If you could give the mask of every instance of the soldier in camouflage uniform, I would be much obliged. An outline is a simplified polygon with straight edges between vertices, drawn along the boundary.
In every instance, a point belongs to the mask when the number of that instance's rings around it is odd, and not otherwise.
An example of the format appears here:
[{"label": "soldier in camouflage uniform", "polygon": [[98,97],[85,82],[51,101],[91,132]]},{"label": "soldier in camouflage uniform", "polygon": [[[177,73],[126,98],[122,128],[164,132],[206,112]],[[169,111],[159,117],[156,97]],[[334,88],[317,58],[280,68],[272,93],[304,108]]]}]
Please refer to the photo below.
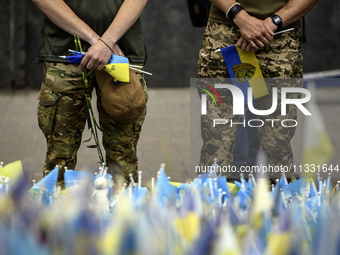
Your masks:
[{"label": "soldier in camouflage uniform", "polygon": [[[82,134],[86,120],[84,97],[84,84],[81,71],[78,65],[74,64],[54,63],[44,62],[44,73],[45,77],[39,93],[38,118],[38,123],[46,138],[47,144],[47,151],[44,169],[44,174],[49,173],[56,165],[66,167],[69,169],[75,169],[77,158],[77,151],[81,143]],[[120,123],[112,119],[104,110],[101,103],[101,92],[96,82],[94,74],[90,74],[89,79],[89,86],[90,94],[94,88],[96,88],[97,100],[97,107],[99,114],[99,120],[100,126],[103,131],[103,143],[106,153],[106,162],[110,168],[111,174],[117,174],[124,175],[127,180],[130,173],[137,177],[137,143],[143,122],[145,118],[145,112],[134,124],[126,125]],[[143,87],[147,100],[147,87],[143,75],[137,74]],[[60,180],[62,177],[63,171],[60,171]]]},{"label": "soldier in camouflage uniform", "polygon": [[[100,126],[103,131],[103,143],[106,153],[106,163],[109,168],[109,172],[114,175],[119,174],[124,175],[127,180],[131,172],[135,178],[137,174],[138,163],[137,154],[137,143],[146,112],[133,124],[123,124],[114,120],[106,113],[101,104],[101,93],[95,78],[94,69],[101,70],[110,58],[111,54],[124,55],[129,58],[130,63],[144,65],[146,56],[141,25],[139,16],[146,4],[147,0],[105,0],[98,5],[89,0],[53,0],[35,0],[36,5],[46,14],[40,38],[37,58],[37,62],[44,62],[43,80],[39,94],[38,117],[38,123],[46,138],[47,144],[47,150],[44,171],[44,176],[58,165],[62,168],[75,169],[77,160],[77,152],[81,143],[82,134],[86,120],[84,97],[85,92],[81,69],[85,68],[89,69],[89,93],[95,88],[97,96],[97,106]],[[76,64],[70,64],[58,56],[69,55],[68,49],[75,49],[73,35],[79,36],[83,41],[83,51],[87,52],[80,65]],[[142,85],[147,100],[147,88],[143,75],[137,74]],[[63,171],[59,171],[59,180],[63,180]]]},{"label": "soldier in camouflage uniform", "polygon": [[[299,19],[311,8],[316,1],[311,2],[304,8],[294,0],[290,0],[288,7],[296,6],[293,11],[294,17],[285,15],[287,4],[285,0],[276,1],[278,5],[273,5],[272,0],[262,0],[254,6],[251,0],[238,1],[244,8],[239,9],[231,20],[224,15],[235,5],[235,1],[226,1],[212,0],[212,5],[199,56],[197,78],[203,79],[207,84],[212,83],[211,78],[226,78],[230,77],[221,52],[214,51],[235,44],[245,51],[255,51],[263,75],[266,79],[266,83],[269,93],[268,95],[254,100],[254,107],[259,110],[269,109],[272,104],[272,87],[278,87],[278,103],[277,110],[269,116],[258,116],[259,119],[281,120],[273,122],[275,125],[264,125],[258,128],[261,145],[267,155],[268,164],[272,166],[290,166],[294,163],[290,142],[295,132],[295,127],[283,127],[280,122],[284,119],[297,119],[297,108],[293,105],[289,105],[285,116],[281,115],[280,87],[302,87],[302,62]],[[233,150],[235,143],[235,137],[238,125],[217,125],[213,127],[212,123],[213,119],[227,119],[236,122],[240,122],[240,115],[233,115],[232,104],[232,93],[228,90],[218,90],[223,104],[216,107],[212,99],[207,96],[207,114],[201,116],[201,131],[203,142],[201,153],[200,166],[210,166],[216,157],[219,166],[228,166],[233,164]],[[278,25],[274,24],[270,16],[274,14],[283,15],[282,21],[285,28],[294,28],[294,30],[274,36],[274,32],[278,29]],[[299,94],[288,94],[288,98],[297,98]],[[219,83],[218,79],[214,79],[213,83]],[[281,78],[279,83],[275,78]],[[292,122],[286,125],[293,126]],[[227,176],[232,174],[226,172]],[[277,177],[271,174],[272,178]],[[203,92],[199,89],[199,93]]]}]

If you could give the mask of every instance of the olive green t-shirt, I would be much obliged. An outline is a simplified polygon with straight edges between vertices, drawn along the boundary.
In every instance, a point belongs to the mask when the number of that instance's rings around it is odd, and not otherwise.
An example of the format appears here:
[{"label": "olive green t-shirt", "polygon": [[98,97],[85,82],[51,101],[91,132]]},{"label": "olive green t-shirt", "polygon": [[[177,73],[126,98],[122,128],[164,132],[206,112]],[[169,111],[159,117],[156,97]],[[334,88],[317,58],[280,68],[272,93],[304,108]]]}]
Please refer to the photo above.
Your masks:
[{"label": "olive green t-shirt", "polygon": [[[65,2],[75,13],[75,14],[87,24],[100,36],[105,32],[112,22],[124,0],[101,0],[97,1],[89,0],[65,0]],[[39,40],[36,62],[48,61],[51,62],[67,62],[67,60],[61,58],[58,56],[72,55],[68,50],[70,49],[75,50],[74,37],[58,27],[45,16]],[[135,23],[117,43],[131,63],[145,63],[146,59],[146,51],[144,45],[142,29],[140,18]],[[82,45],[83,51],[87,51],[90,45],[82,40]]]},{"label": "olive green t-shirt", "polygon": [[[237,2],[241,4],[245,11],[250,15],[263,20],[269,16],[270,16],[283,7],[289,0],[238,0]],[[225,14],[212,4],[210,11],[209,20],[210,21],[219,23],[232,26],[235,26],[235,24],[227,18]],[[292,27],[297,28],[301,27],[299,21],[294,23],[286,27]]]}]

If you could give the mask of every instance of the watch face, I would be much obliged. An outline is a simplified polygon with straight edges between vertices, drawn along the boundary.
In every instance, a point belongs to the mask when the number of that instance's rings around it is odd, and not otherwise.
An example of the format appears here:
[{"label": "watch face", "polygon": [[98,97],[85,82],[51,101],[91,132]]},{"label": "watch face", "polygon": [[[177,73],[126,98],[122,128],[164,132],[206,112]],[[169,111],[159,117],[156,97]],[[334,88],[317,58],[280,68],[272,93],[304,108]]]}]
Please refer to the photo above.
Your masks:
[{"label": "watch face", "polygon": [[277,16],[273,18],[274,23],[276,24],[280,22],[281,21],[280,17]]}]

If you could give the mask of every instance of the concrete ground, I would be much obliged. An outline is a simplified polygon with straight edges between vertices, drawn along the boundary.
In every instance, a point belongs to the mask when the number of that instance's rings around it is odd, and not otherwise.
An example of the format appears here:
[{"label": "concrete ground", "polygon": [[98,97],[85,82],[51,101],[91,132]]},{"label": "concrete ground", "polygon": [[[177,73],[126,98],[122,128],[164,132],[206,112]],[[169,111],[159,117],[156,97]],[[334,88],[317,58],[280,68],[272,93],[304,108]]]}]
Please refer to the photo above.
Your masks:
[{"label": "concrete ground", "polygon": [[[175,88],[177,89],[150,89],[146,120],[143,128],[138,146],[139,168],[143,173],[143,182],[149,181],[151,177],[155,177],[162,163],[166,164],[167,173],[175,180],[184,181],[188,178],[192,178],[193,174],[189,170],[190,159],[189,122],[190,118],[189,113],[189,89]],[[31,178],[37,180],[41,180],[46,147],[44,135],[38,127],[36,114],[38,91],[34,90],[18,90],[16,91],[0,91],[0,159],[5,165],[16,160],[21,160],[25,170],[30,172]],[[85,147],[93,143],[83,143],[78,153],[78,159],[77,170],[82,170],[94,172],[99,168],[97,150]],[[85,130],[83,134],[83,141],[90,137],[90,130]]]},{"label": "concrete ground", "polygon": [[[189,88],[168,88],[164,89],[149,89],[148,111],[146,120],[143,128],[138,146],[139,168],[143,173],[143,183],[147,182],[156,175],[161,163],[166,163],[166,171],[173,181],[181,181],[192,180],[196,175],[192,166],[198,163],[201,141],[197,128],[199,124],[198,119],[190,121],[190,105],[191,97]],[[25,170],[30,172],[31,179],[39,180],[42,178],[42,171],[46,146],[44,137],[37,124],[36,112],[38,91],[34,90],[19,90],[15,91],[0,91],[0,159],[5,165],[16,160],[21,160]],[[340,126],[339,114],[340,110],[340,86],[320,89],[316,90],[316,97],[330,137],[334,148],[333,164],[339,164],[340,148],[340,138],[339,134]],[[85,147],[89,144],[82,144],[78,154],[78,161],[77,170],[84,170],[94,172],[99,168],[97,150]],[[301,164],[302,142],[304,132],[303,117],[300,113],[299,123],[293,143],[295,165]],[[90,138],[90,132],[86,130],[83,136],[83,140]]]}]

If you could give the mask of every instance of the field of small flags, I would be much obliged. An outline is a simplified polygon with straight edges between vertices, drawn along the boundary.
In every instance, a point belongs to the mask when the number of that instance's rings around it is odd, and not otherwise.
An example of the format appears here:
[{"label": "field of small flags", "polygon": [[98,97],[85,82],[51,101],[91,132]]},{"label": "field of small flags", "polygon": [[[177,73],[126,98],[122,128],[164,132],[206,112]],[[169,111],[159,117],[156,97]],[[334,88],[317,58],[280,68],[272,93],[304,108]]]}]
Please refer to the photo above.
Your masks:
[{"label": "field of small flags", "polygon": [[142,186],[142,172],[139,173],[138,183],[131,181],[129,185],[122,183],[114,183],[111,175],[107,173],[105,167],[100,167],[97,174],[68,170],[64,173],[65,183],[63,188],[57,185],[58,167],[37,183],[33,183],[25,175],[20,161],[0,166],[0,254],[32,254],[36,255],[63,254],[169,254],[193,254],[233,255],[242,254],[279,254],[340,254],[340,207],[339,186],[331,187],[331,176],[323,180],[317,176],[315,180],[302,178],[288,184],[284,175],[273,186],[264,178],[255,178],[252,174],[246,179],[240,176],[240,181],[232,183],[213,172],[204,174],[187,183],[171,182],[166,174],[166,166],[162,164],[157,176],[150,180],[148,187]]}]

